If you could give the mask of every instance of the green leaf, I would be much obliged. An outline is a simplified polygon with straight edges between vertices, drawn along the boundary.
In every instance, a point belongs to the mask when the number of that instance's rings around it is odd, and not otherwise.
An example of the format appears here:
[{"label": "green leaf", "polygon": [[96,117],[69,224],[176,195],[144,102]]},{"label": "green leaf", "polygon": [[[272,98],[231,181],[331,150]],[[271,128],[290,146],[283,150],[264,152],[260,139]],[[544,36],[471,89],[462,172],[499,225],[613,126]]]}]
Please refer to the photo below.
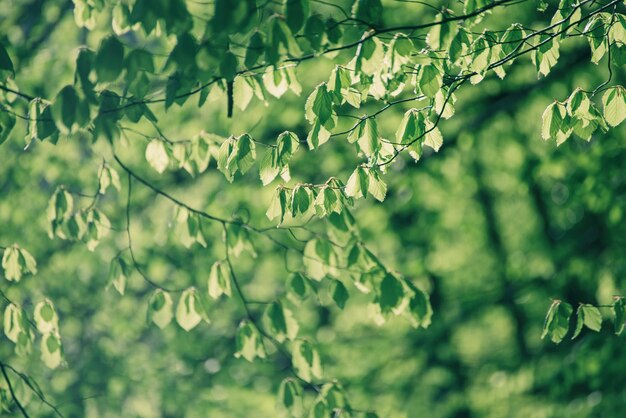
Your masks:
[{"label": "green leaf", "polygon": [[602,316],[599,309],[593,306],[584,305],[580,308],[584,314],[584,323],[586,327],[594,331],[598,332],[601,330],[602,320]]},{"label": "green leaf", "polygon": [[48,368],[53,369],[57,367],[61,364],[62,358],[62,350],[61,341],[57,333],[47,333],[42,336],[40,348],[41,348],[41,358],[44,363]]},{"label": "green leaf", "polygon": [[615,127],[619,125],[626,117],[626,92],[623,86],[615,86],[607,89],[602,98],[602,101],[604,109],[604,116],[609,125]]},{"label": "green leaf", "polygon": [[560,54],[559,51],[559,43],[558,39],[552,37],[552,35],[546,34],[541,34],[538,41],[538,48],[533,51],[531,57],[535,63],[537,69],[540,74],[546,75],[550,72],[551,68],[555,66],[558,60]]},{"label": "green leaf", "polygon": [[404,291],[403,286],[399,279],[394,276],[394,275],[387,273],[381,282],[376,301],[380,307],[380,309],[383,314],[388,313],[399,305],[404,296]]},{"label": "green leaf", "polygon": [[298,185],[294,187],[292,194],[291,207],[291,213],[294,218],[299,214],[304,215],[312,205],[312,195],[311,190],[307,187],[302,185]]},{"label": "green leaf", "polygon": [[267,211],[266,215],[271,221],[277,217],[279,218],[279,224],[283,222],[285,214],[287,210],[287,203],[288,201],[287,190],[282,187],[278,187],[275,192],[273,198]]},{"label": "green leaf", "polygon": [[299,382],[293,379],[287,378],[281,382],[278,391],[278,409],[284,413],[294,417],[298,417],[301,416],[303,410],[302,401],[302,389]]},{"label": "green leaf", "polygon": [[4,109],[0,109],[0,146],[8,139],[10,133],[15,125],[16,121],[16,117],[11,113],[10,113]]},{"label": "green leaf", "polygon": [[331,132],[326,129],[322,123],[318,120],[316,120],[313,125],[307,137],[307,141],[310,150],[315,149],[327,142],[330,138]]},{"label": "green leaf", "polygon": [[101,194],[105,194],[110,185],[119,191],[121,190],[121,184],[120,180],[119,175],[116,170],[107,164],[103,164],[100,168],[98,173],[99,183],[99,188],[98,192]]},{"label": "green leaf", "polygon": [[387,191],[387,186],[380,177],[380,170],[372,168],[368,170],[368,192],[377,200],[381,202],[385,199]]},{"label": "green leaf", "polygon": [[244,63],[247,69],[253,68],[264,51],[264,44],[262,36],[260,32],[254,32],[249,41],[247,48]]},{"label": "green leaf", "polygon": [[124,66],[124,47],[115,37],[110,36],[103,39],[97,52],[94,63],[98,81],[101,82],[111,82],[116,80],[121,73]]},{"label": "green leaf", "polygon": [[315,200],[315,204],[317,216],[322,217],[330,215],[334,212],[337,213],[341,213],[343,209],[342,200],[342,194],[340,189],[328,185],[324,185],[320,190]]},{"label": "green leaf", "polygon": [[374,27],[378,26],[382,21],[383,11],[383,7],[380,0],[355,0],[352,10],[352,14],[354,18],[371,26]]},{"label": "green leaf", "polygon": [[5,309],[4,314],[4,332],[8,339],[16,344],[18,339],[19,334],[24,331],[28,330],[29,324],[25,320],[22,310],[18,307],[12,303],[8,303]]},{"label": "green leaf", "polygon": [[420,67],[418,75],[418,85],[421,92],[428,97],[433,98],[441,87],[443,82],[441,72],[433,65],[424,65]]},{"label": "green leaf", "polygon": [[70,133],[75,125],[82,125],[85,121],[83,120],[84,116],[84,111],[79,107],[83,106],[79,97],[73,86],[67,84],[57,95],[51,110],[57,127],[62,133],[66,134]]},{"label": "green leaf", "polygon": [[425,131],[425,119],[423,113],[416,109],[409,109],[404,115],[400,124],[396,132],[396,141],[402,144],[408,144],[422,137]]},{"label": "green leaf", "polygon": [[305,340],[296,340],[293,345],[292,354],[292,362],[298,376],[307,382],[311,382],[313,378],[322,379],[322,368],[319,353],[312,344]]},{"label": "green leaf", "polygon": [[158,288],[152,295],[149,302],[149,311],[148,311],[150,320],[156,324],[161,329],[165,328],[171,321],[173,317],[173,302],[171,296],[166,292]]},{"label": "green leaf", "polygon": [[264,73],[262,78],[263,80],[263,84],[268,92],[276,98],[280,98],[283,94],[287,92],[289,85],[286,75],[282,69],[277,69],[272,66],[269,66]]},{"label": "green leaf", "polygon": [[285,12],[286,20],[287,24],[291,30],[295,34],[302,27],[309,14],[309,0],[285,0]]},{"label": "green leaf", "polygon": [[177,322],[185,331],[189,331],[199,324],[203,319],[208,323],[209,321],[197,291],[194,287],[190,287],[182,292],[176,310],[176,318]]},{"label": "green leaf", "polygon": [[272,65],[277,64],[284,55],[288,55],[292,57],[297,57],[302,53],[291,31],[284,20],[276,16],[275,16],[270,19],[268,36],[266,50],[265,48],[267,62]]},{"label": "green leaf", "polygon": [[127,279],[131,272],[131,264],[125,258],[120,255],[112,260],[110,267],[109,276],[109,281],[117,291],[121,295],[123,296],[125,292],[126,284]]},{"label": "green leaf", "polygon": [[433,51],[446,50],[450,45],[456,33],[456,22],[448,20],[450,16],[446,13],[444,16],[440,13],[434,17],[434,22],[444,22],[434,25],[427,34],[426,42]]},{"label": "green leaf", "polygon": [[338,280],[334,280],[332,286],[332,299],[337,305],[340,309],[344,309],[347,300],[348,300],[349,296],[348,292],[346,288],[342,282]]},{"label": "green leaf", "polygon": [[54,238],[55,234],[63,238],[65,238],[60,228],[62,227],[64,223],[68,221],[72,215],[73,207],[73,199],[70,193],[63,188],[58,187],[55,191],[48,202],[47,217],[49,224],[48,234],[50,239]]},{"label": "green leaf", "polygon": [[571,128],[568,124],[568,120],[565,106],[560,103],[555,101],[547,107],[542,116],[542,137],[544,140],[555,139],[557,140],[557,145],[565,141],[571,133]]},{"label": "green leaf", "polygon": [[208,282],[208,293],[211,298],[217,299],[222,295],[231,296],[231,290],[230,269],[225,261],[217,261],[212,266],[210,270]]},{"label": "green leaf", "polygon": [[223,172],[226,178],[231,182],[237,172],[244,174],[252,167],[256,158],[256,148],[253,139],[247,134],[243,134],[238,137],[231,137],[224,141],[221,146],[218,153],[218,169]]},{"label": "green leaf", "polygon": [[345,192],[347,196],[351,197],[356,198],[364,197],[367,193],[369,186],[369,176],[366,170],[362,167],[357,167],[351,175],[348,180],[346,184]]},{"label": "green leaf", "polygon": [[575,330],[572,339],[576,338],[580,333],[583,327],[583,325],[592,330],[598,332],[600,331],[602,322],[602,317],[599,309],[593,306],[587,305],[580,305],[577,311],[577,322]]},{"label": "green leaf", "polygon": [[369,117],[362,120],[352,132],[348,136],[349,143],[358,141],[359,149],[368,156],[370,156],[379,152],[381,145],[381,140],[376,121],[374,118]]},{"label": "green leaf", "polygon": [[570,317],[573,311],[572,307],[568,303],[557,300],[555,300],[550,307],[545,320],[543,330],[541,337],[542,339],[549,334],[551,339],[554,343],[560,343],[567,333],[569,329],[569,325]]},{"label": "green leaf", "polygon": [[3,72],[7,72],[11,74],[11,76],[15,76],[14,66],[10,57],[6,49],[2,43],[0,43],[0,80],[4,81],[7,77],[1,77]]},{"label": "green leaf", "polygon": [[327,30],[327,26],[320,15],[314,14],[307,19],[303,32],[304,35],[313,50],[318,51],[326,44],[328,36]]},{"label": "green leaf", "polygon": [[289,277],[287,285],[287,290],[289,295],[293,297],[293,299],[303,301],[310,293],[315,291],[315,289],[308,278],[299,272],[295,272]]},{"label": "green leaf", "polygon": [[4,250],[2,261],[2,266],[4,270],[4,275],[7,280],[18,282],[24,274],[36,274],[37,270],[36,261],[28,251],[15,245],[12,245]]},{"label": "green leaf", "polygon": [[594,15],[589,21],[585,27],[583,32],[587,37],[592,53],[591,61],[597,65],[607,51],[606,43],[605,28],[602,15]]},{"label": "green leaf", "polygon": [[437,126],[429,120],[425,120],[425,128],[424,139],[423,144],[428,146],[436,152],[440,149],[443,143],[443,138],[441,133]]},{"label": "green leaf", "polygon": [[411,319],[413,326],[418,327],[426,328],[430,325],[433,312],[428,295],[421,290],[413,286],[411,286],[414,293],[409,302],[409,316]]},{"label": "green leaf", "polygon": [[612,309],[614,316],[614,324],[615,334],[619,335],[623,332],[626,320],[626,305],[624,301],[624,298],[620,297],[616,297],[613,304]]},{"label": "green leaf", "polygon": [[38,330],[43,334],[45,334],[53,332],[58,333],[58,317],[53,305],[51,301],[46,299],[40,302],[35,306],[34,313],[34,319]]},{"label": "green leaf", "polygon": [[238,327],[236,337],[236,351],[234,355],[237,358],[242,357],[251,362],[257,357],[262,359],[266,357],[266,352],[263,343],[261,334],[255,325],[249,320],[243,320]]},{"label": "green leaf", "polygon": [[515,23],[510,26],[503,35],[500,40],[502,51],[504,56],[508,56],[520,51],[520,49],[523,44],[523,40],[526,35],[522,25]]},{"label": "green leaf", "polygon": [[225,79],[230,81],[234,80],[235,76],[237,75],[238,65],[238,61],[236,56],[232,52],[227,51],[222,58],[220,62],[220,75]]},{"label": "green leaf", "polygon": [[326,83],[320,83],[314,90],[308,98],[305,105],[305,115],[307,120],[312,124],[316,122],[316,121],[323,125],[326,125],[333,115],[333,111],[332,107],[333,103],[333,96],[328,92]]},{"label": "green leaf", "polygon": [[264,312],[263,319],[264,326],[269,334],[278,341],[282,343],[285,339],[294,340],[297,335],[299,327],[291,311],[283,306],[280,302],[276,301],[268,305]]},{"label": "green leaf", "polygon": [[145,155],[146,159],[152,168],[160,174],[161,174],[165,171],[169,164],[169,158],[167,150],[163,141],[159,139],[152,139],[148,144],[146,148]]}]

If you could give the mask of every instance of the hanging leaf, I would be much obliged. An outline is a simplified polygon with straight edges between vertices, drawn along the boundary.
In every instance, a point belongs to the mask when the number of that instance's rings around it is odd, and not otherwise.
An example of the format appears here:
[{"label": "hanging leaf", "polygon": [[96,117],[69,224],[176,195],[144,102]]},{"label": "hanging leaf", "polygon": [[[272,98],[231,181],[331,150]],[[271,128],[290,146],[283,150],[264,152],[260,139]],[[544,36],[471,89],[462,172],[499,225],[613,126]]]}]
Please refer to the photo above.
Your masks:
[{"label": "hanging leaf", "polygon": [[299,327],[290,310],[286,308],[279,302],[273,302],[267,306],[264,312],[263,319],[264,326],[269,334],[278,341],[281,342],[286,339],[293,340],[297,335]]},{"label": "hanging leaf", "polygon": [[572,307],[568,303],[557,300],[555,300],[552,304],[547,314],[544,324],[543,331],[541,336],[542,340],[545,336],[550,335],[551,340],[555,343],[560,343],[567,333],[569,329],[569,323],[570,317],[573,311]]},{"label": "hanging leaf", "polygon": [[224,261],[217,261],[212,266],[210,270],[208,282],[208,293],[211,298],[217,299],[222,295],[231,296],[231,289],[230,270],[227,263]]},{"label": "hanging leaf", "polygon": [[169,158],[167,150],[165,144],[162,140],[156,139],[152,139],[148,144],[146,148],[145,155],[146,159],[152,168],[160,174],[161,174],[165,171],[169,164]]},{"label": "hanging leaf", "polygon": [[266,357],[266,353],[261,334],[254,324],[249,320],[243,320],[238,327],[236,337],[236,348],[237,350],[234,355],[238,358],[242,357],[251,362],[256,358],[260,358],[262,359]]},{"label": "hanging leaf", "polygon": [[166,292],[158,288],[152,295],[149,302],[149,312],[148,310],[149,319],[162,329],[166,327],[171,321],[173,317],[173,302],[171,296]]},{"label": "hanging leaf", "polygon": [[203,319],[208,323],[209,321],[198,293],[195,288],[191,287],[183,291],[179,300],[176,311],[176,318],[177,322],[185,331],[189,331],[199,324]]},{"label": "hanging leaf", "polygon": [[121,73],[124,67],[124,48],[120,41],[119,42],[115,36],[110,36],[103,39],[96,54],[95,61],[94,63],[97,76],[99,82],[111,82],[116,80]]}]

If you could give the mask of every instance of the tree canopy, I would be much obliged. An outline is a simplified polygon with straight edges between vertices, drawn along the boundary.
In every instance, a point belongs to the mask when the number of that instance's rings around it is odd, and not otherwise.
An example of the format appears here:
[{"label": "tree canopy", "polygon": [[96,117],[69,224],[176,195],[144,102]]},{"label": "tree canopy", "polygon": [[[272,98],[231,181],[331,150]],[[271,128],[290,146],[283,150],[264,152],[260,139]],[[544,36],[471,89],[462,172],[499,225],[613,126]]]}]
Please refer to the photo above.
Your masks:
[{"label": "tree canopy", "polygon": [[607,417],[626,407],[624,346],[626,250],[625,117],[626,3],[618,0],[436,0],[6,0],[0,3],[0,276],[0,416],[47,417],[436,417]]}]

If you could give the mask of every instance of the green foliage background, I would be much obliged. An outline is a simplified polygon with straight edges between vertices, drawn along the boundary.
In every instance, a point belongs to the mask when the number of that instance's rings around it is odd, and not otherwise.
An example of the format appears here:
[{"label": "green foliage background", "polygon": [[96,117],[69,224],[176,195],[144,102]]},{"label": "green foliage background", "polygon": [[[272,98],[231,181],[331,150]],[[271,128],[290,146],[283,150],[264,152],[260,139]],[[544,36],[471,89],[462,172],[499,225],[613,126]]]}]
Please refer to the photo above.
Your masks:
[{"label": "green foliage background", "polygon": [[[338,379],[353,407],[336,416],[366,416],[364,411],[376,411],[380,417],[619,417],[626,406],[625,336],[615,336],[610,305],[625,289],[626,216],[625,135],[623,126],[596,133],[590,143],[575,136],[559,147],[541,138],[543,112],[554,99],[565,100],[576,87],[591,90],[606,81],[612,64],[611,86],[624,83],[624,62],[594,64],[586,38],[573,36],[562,41],[559,61],[544,78],[526,56],[508,68],[504,82],[490,72],[479,85],[466,84],[457,92],[456,115],[438,124],[445,142],[437,154],[427,149],[418,163],[403,154],[383,175],[389,191],[382,204],[371,197],[357,202],[353,211],[363,241],[382,263],[429,294],[434,314],[429,328],[413,328],[405,318],[395,317],[378,326],[368,313],[372,294],[362,294],[344,277],[349,296],[342,310],[332,299],[333,279],[320,281],[318,294],[298,303],[286,296],[290,269],[301,269],[301,255],[277,247],[267,236],[300,250],[315,234],[325,234],[327,222],[315,218],[306,228],[278,229],[265,216],[276,186],[262,187],[256,166],[230,183],[212,160],[207,171],[194,177],[171,166],[160,175],[145,161],[146,139],[162,135],[173,141],[189,139],[203,130],[224,137],[246,134],[268,144],[287,129],[304,141],[310,128],[304,116],[305,99],[337,64],[346,64],[354,55],[354,48],[304,61],[296,66],[303,94],[285,93],[279,100],[266,94],[267,104],[254,98],[244,111],[235,106],[233,118],[227,117],[227,93],[216,84],[200,107],[196,94],[180,106],[150,105],[162,133],[144,118],[136,124],[124,119],[120,137],[94,139],[91,132],[81,129],[52,142],[25,142],[27,123],[19,119],[0,151],[0,246],[18,243],[37,259],[37,274],[1,283],[3,309],[14,300],[32,315],[34,306],[46,297],[55,304],[63,346],[63,365],[51,371],[40,359],[39,337],[31,354],[16,356],[13,343],[1,336],[0,361],[7,366],[18,397],[31,417],[55,415],[13,370],[24,372],[38,383],[45,398],[67,417],[275,417],[279,383],[292,375],[290,356],[270,347],[268,357],[251,362],[234,357],[237,326],[247,314],[233,288],[232,296],[207,301],[209,323],[202,322],[188,333],[173,322],[162,330],[147,320],[148,302],[155,288],[131,267],[123,297],[113,288],[109,271],[111,260],[128,245],[125,229],[128,209],[134,252],[144,274],[167,289],[197,287],[204,296],[212,263],[225,257],[220,223],[203,222],[206,245],[182,246],[175,204],[134,180],[131,207],[127,209],[128,177],[113,158],[111,142],[119,158],[139,176],[190,206],[227,220],[235,215],[269,232],[250,236],[258,256],[245,252],[232,261],[253,317],[260,318],[266,302],[279,298],[295,313],[300,335],[317,346],[323,367],[322,383]],[[6,47],[16,71],[2,86],[52,100],[64,85],[75,83],[74,68],[80,45],[98,51],[101,40],[112,32],[111,2],[9,1],[0,2],[0,42]],[[119,173],[121,189],[109,188],[96,204],[113,225],[93,252],[80,242],[48,237],[47,203],[59,184],[73,193],[76,207],[88,207],[99,187],[98,173],[103,160]],[[310,152],[303,142],[290,163],[293,182],[320,184],[334,175],[345,182],[361,159],[343,136]],[[599,333],[585,329],[575,341],[568,335],[559,346],[541,338],[545,315],[553,299],[599,306],[606,321]],[[538,2],[527,1],[493,9],[475,29],[505,30],[514,21],[529,27],[546,27],[558,3],[547,1],[548,12],[538,11]],[[462,15],[463,5],[457,2],[384,2],[383,28],[431,22],[444,5]],[[130,48],[141,46],[151,49],[160,72],[177,37],[143,37],[131,31],[117,37]],[[375,118],[383,138],[393,138],[410,103],[399,103]],[[198,29],[211,20],[213,5],[202,2],[158,2],[185,5]],[[79,28],[72,10],[80,4],[101,9],[91,29]],[[237,23],[237,2],[227,2],[234,23],[219,30],[232,33],[231,43],[245,42],[244,24]],[[0,384],[1,416],[20,416],[4,380]],[[25,114],[18,97],[6,90],[0,93],[1,108]],[[315,12],[342,20],[340,10],[321,1],[310,1]],[[309,411],[319,387],[304,386],[305,411]],[[384,105],[383,99],[369,101],[356,116],[373,113]],[[161,98],[166,82],[155,77],[149,88]],[[426,31],[415,31],[416,50],[422,49]],[[106,87],[123,95],[124,83],[120,79]],[[224,76],[224,57],[215,51],[216,65]],[[347,24],[345,37],[365,28]],[[350,14],[351,2],[332,1]],[[216,28],[215,44],[225,39]],[[184,57],[173,66],[184,68]]]}]

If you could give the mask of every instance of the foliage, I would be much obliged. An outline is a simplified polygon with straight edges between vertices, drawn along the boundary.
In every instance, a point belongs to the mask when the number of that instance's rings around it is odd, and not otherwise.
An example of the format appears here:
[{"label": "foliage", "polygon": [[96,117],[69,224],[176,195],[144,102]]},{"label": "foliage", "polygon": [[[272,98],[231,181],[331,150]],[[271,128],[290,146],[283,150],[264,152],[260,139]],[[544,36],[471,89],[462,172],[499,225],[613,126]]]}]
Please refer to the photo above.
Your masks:
[{"label": "foliage", "polygon": [[[606,384],[626,371],[624,365],[603,367],[619,356],[626,309],[620,290],[623,280],[623,127],[626,111],[624,80],[626,25],[625,4],[617,0],[540,2],[497,0],[422,3],[382,1],[255,0],[200,2],[189,0],[16,0],[0,6],[0,64],[1,224],[3,329],[6,339],[0,348],[0,414],[31,416],[276,416],[338,417],[413,416],[603,416],[624,407],[623,389]],[[604,320],[613,322],[614,337],[605,332]],[[573,373],[560,368],[564,360],[573,364]],[[554,298],[539,330],[549,296]],[[542,344],[540,336],[562,346]]]}]

